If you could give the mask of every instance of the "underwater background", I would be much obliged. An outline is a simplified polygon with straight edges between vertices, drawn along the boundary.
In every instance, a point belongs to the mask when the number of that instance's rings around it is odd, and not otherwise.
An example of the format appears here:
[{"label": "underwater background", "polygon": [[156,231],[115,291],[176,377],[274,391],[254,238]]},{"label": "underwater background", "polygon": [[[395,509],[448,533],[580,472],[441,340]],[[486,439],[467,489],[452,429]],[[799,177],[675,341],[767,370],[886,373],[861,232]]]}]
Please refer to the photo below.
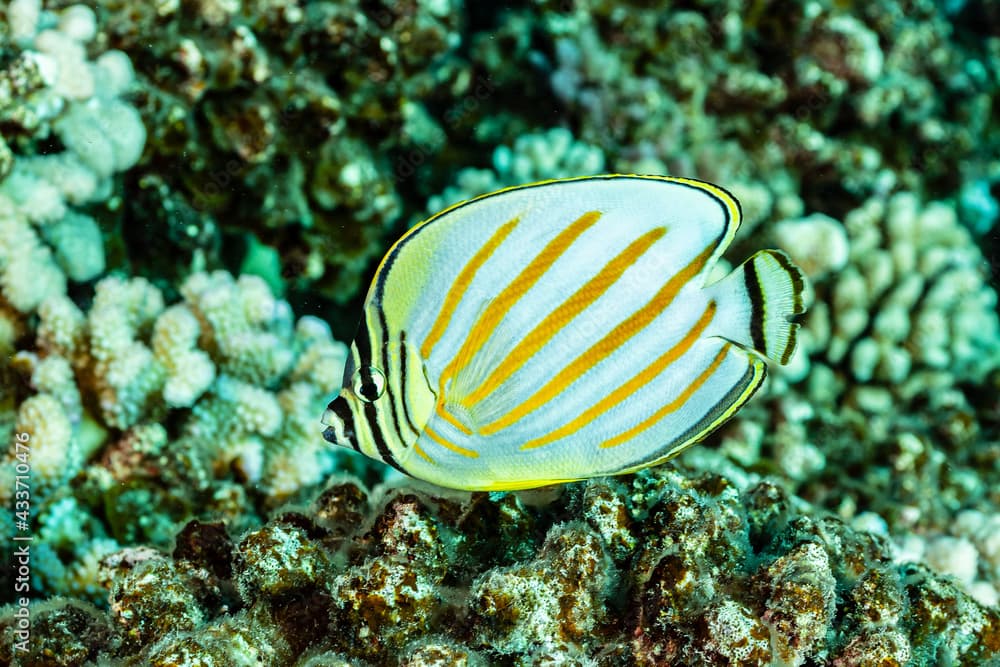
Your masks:
[{"label": "underwater background", "polygon": [[[12,0],[0,4],[0,547],[0,665],[554,666],[559,665],[1000,665],[1000,226],[1000,4],[987,0],[716,0],[656,1],[265,0]],[[745,220],[727,257],[740,260],[761,247],[782,247],[807,274],[809,291],[796,354],[728,425],[670,463],[641,473],[519,493],[459,493],[416,482],[323,442],[319,417],[337,390],[367,284],[386,248],[410,226],[447,205],[511,184],[598,173],[672,174],[716,182],[740,198]]]}]

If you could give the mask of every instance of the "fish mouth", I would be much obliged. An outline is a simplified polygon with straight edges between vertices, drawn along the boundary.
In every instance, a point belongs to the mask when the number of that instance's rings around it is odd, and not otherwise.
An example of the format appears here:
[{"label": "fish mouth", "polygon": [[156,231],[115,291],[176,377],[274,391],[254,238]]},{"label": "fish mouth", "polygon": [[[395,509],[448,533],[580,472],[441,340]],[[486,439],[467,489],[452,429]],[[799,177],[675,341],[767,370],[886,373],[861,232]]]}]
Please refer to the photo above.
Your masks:
[{"label": "fish mouth", "polygon": [[326,427],[323,432],[324,439],[333,445],[350,449],[358,449],[353,423],[353,416],[346,400],[342,396],[338,396],[330,402],[319,421]]},{"label": "fish mouth", "polygon": [[339,428],[335,425],[330,425],[325,428],[322,434],[324,439],[329,443],[337,447],[348,449],[358,449],[355,442],[353,433],[349,432],[342,428]]}]

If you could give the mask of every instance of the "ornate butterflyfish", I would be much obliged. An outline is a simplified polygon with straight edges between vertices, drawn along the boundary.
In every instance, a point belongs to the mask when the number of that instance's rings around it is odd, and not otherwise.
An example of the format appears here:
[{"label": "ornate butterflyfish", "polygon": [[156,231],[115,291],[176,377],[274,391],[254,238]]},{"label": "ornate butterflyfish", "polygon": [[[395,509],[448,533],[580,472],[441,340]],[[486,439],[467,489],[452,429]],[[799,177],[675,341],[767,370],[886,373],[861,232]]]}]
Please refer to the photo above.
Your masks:
[{"label": "ornate butterflyfish", "polygon": [[389,250],[375,273],[345,368],[343,386],[322,417],[325,439],[382,461],[408,475],[446,487],[473,490],[509,490],[630,472],[667,461],[721,425],[753,395],[766,376],[765,358],[784,365],[793,353],[797,326],[791,319],[803,311],[801,272],[781,250],[761,250],[725,277],[710,283],[707,277],[741,224],[740,203],[722,187],[691,179],[661,176],[609,175],[557,180],[509,188],[452,206],[409,230]]}]

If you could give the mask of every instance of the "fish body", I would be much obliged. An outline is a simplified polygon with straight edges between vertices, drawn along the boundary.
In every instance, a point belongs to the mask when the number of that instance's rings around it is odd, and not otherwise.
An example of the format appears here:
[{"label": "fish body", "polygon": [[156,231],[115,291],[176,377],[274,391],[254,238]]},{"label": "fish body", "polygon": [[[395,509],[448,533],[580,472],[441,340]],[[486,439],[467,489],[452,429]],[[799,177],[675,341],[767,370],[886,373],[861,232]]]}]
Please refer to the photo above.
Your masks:
[{"label": "fish body", "polygon": [[785,364],[794,350],[796,325],[789,319],[802,311],[802,274],[781,251],[760,251],[724,279],[706,285],[706,275],[732,240],[741,220],[737,199],[718,186],[682,177],[610,175],[558,180],[506,189],[453,206],[408,231],[387,253],[374,277],[345,370],[344,387],[323,415],[326,439],[385,462],[407,474],[445,487],[474,490],[509,490],[630,472],[669,460],[722,424],[752,396],[767,374],[763,356]]}]

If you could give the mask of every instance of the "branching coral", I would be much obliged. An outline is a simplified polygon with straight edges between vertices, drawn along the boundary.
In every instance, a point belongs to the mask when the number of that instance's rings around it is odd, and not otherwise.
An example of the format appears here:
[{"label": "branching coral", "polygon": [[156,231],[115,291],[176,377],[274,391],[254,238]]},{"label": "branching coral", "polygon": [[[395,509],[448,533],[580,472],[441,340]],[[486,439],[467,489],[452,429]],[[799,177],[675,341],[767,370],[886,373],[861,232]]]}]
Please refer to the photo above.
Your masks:
[{"label": "branching coral", "polygon": [[[983,228],[989,215],[990,184],[997,184],[999,135],[990,120],[996,50],[985,36],[971,49],[951,37],[958,29],[976,31],[978,26],[958,25],[934,3],[882,2],[863,6],[823,0],[806,6],[791,2],[749,4],[726,0],[664,10],[642,2],[610,3],[599,0],[583,0],[571,3],[540,2],[541,11],[512,9],[494,33],[478,42],[473,57],[502,78],[512,56],[522,69],[547,75],[549,89],[534,95],[546,109],[557,99],[579,139],[601,147],[616,170],[692,175],[729,186],[748,203],[748,223],[798,216],[809,208],[837,216],[870,196],[900,187],[939,198],[953,195],[959,183],[968,184],[969,224]],[[522,78],[500,88],[525,89]]]},{"label": "branching coral", "polygon": [[[112,218],[121,210],[119,173],[135,165],[144,149],[146,132],[136,109],[123,100],[133,91],[134,76],[129,56],[107,48],[107,36],[89,7],[44,8],[39,0],[18,0],[7,7],[13,48],[0,77],[0,117],[5,141],[0,156],[0,394],[0,432],[8,442],[16,429],[32,439],[33,518],[43,537],[34,583],[36,590],[95,598],[95,560],[120,545],[141,538],[163,544],[169,539],[174,523],[196,511],[216,512],[252,524],[253,504],[273,505],[320,481],[334,465],[335,456],[317,436],[316,415],[339,384],[344,354],[324,323],[308,317],[295,322],[290,309],[258,278],[194,272],[181,287],[182,302],[167,307],[162,291],[144,278],[106,277],[95,285],[92,302],[82,310],[87,288],[68,296],[69,284],[99,278],[106,266],[104,239],[96,219]],[[3,455],[1,500],[6,507],[13,491],[13,450]]]},{"label": "branching coral", "polygon": [[793,378],[808,377],[811,397],[820,404],[835,400],[850,385],[856,401],[868,409],[883,410],[891,405],[894,396],[908,401],[921,392],[965,382],[981,382],[990,370],[1000,367],[1000,327],[995,310],[997,293],[988,285],[984,258],[966,229],[959,224],[953,207],[940,201],[923,206],[913,193],[900,193],[888,198],[874,198],[846,215],[842,228],[833,220],[817,218],[784,222],[774,227],[773,238],[801,264],[813,280],[816,294],[800,338],[802,342],[789,373]]},{"label": "branching coral", "polygon": [[[427,107],[448,107],[463,99],[473,84],[468,65],[457,57],[464,4],[456,1],[306,3],[301,1],[226,3],[213,2],[133,4],[117,0],[95,2],[101,40],[131,56],[144,91],[138,103],[152,130],[145,160],[134,173],[139,186],[125,208],[125,241],[151,272],[179,281],[188,270],[219,266],[219,239],[222,232],[281,250],[280,266],[269,275],[275,288],[288,280],[339,302],[356,293],[367,263],[381,252],[385,233],[403,213],[402,191],[411,154],[420,163],[433,159],[444,147],[441,117],[432,117]],[[129,227],[153,219],[159,223],[150,231],[161,244],[156,256],[144,248],[150,233],[137,234]],[[178,261],[164,262],[162,250],[168,248]]]},{"label": "branching coral", "polygon": [[[94,570],[87,564],[111,550],[140,538],[163,544],[169,541],[174,522],[198,512],[219,513],[243,523],[252,520],[254,500],[271,507],[320,482],[336,466],[337,456],[318,436],[317,415],[340,383],[346,349],[331,338],[328,326],[312,317],[293,321],[288,303],[275,299],[261,279],[247,275],[237,280],[222,273],[193,275],[181,288],[186,300],[166,308],[160,292],[144,279],[101,279],[86,315],[65,295],[50,296],[39,306],[36,347],[15,353],[13,370],[23,378],[23,398],[13,418],[5,415],[4,422],[31,437],[35,512],[46,543],[39,547],[48,556],[36,573],[41,590],[94,596]],[[73,539],[65,537],[68,523],[56,516],[92,513],[110,525],[110,536],[100,521],[82,520]],[[6,504],[15,485],[10,481],[1,493]],[[13,465],[3,465],[1,475],[13,475]]]},{"label": "branching coral", "polygon": [[456,177],[455,182],[439,195],[428,200],[428,213],[434,213],[457,202],[506,187],[550,179],[603,173],[605,169],[605,158],[603,152],[597,147],[574,139],[573,135],[564,128],[553,128],[545,132],[523,135],[511,146],[501,145],[494,150],[492,158],[493,169],[483,169],[469,168],[461,170]]},{"label": "branching coral", "polygon": [[[63,292],[66,279],[79,282],[94,279],[105,270],[105,256],[101,231],[91,213],[82,209],[106,202],[112,193],[112,177],[136,164],[143,150],[146,132],[137,110],[123,99],[133,82],[132,66],[126,54],[106,49],[90,61],[86,48],[97,37],[94,11],[83,5],[72,5],[57,13],[42,11],[40,0],[15,0],[9,9],[14,39],[19,52],[0,75],[0,118],[4,123],[9,166],[0,172],[0,285],[5,301],[21,312],[32,312],[45,297]],[[54,151],[45,143],[58,142],[63,150]]]},{"label": "branching coral", "polygon": [[[905,558],[926,560],[939,572],[955,575],[965,588],[987,603],[995,599],[1000,583],[988,563],[990,550],[971,523],[957,531],[956,514],[964,508],[987,524],[996,507],[996,472],[990,434],[996,430],[996,379],[1000,370],[1000,329],[996,309],[997,292],[989,283],[988,266],[972,235],[959,221],[953,204],[943,201],[924,203],[912,192],[874,197],[845,214],[843,222],[822,214],[780,221],[766,233],[768,241],[786,249],[811,279],[811,303],[800,330],[798,351],[789,366],[774,371],[766,398],[741,415],[721,433],[721,450],[744,469],[757,464],[776,465],[787,485],[804,496],[894,540]],[[686,461],[697,468],[709,465],[706,452],[694,452]],[[855,470],[863,481],[843,488]],[[772,419],[773,429],[759,427]],[[758,479],[751,473],[742,485]]]}]

